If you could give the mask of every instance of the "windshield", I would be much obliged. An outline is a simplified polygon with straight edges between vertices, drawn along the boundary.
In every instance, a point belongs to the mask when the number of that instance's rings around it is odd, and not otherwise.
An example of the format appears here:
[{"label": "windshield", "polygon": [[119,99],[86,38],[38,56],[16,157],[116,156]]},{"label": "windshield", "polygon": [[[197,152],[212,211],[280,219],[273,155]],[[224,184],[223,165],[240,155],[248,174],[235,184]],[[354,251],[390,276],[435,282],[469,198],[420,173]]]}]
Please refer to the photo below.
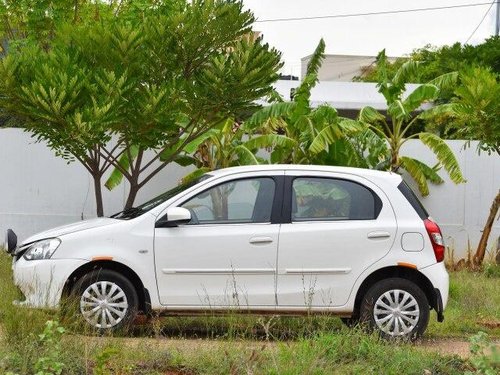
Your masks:
[{"label": "windshield", "polygon": [[119,212],[110,216],[111,218],[122,219],[131,219],[139,216],[147,212],[161,204],[171,198],[185,190],[193,186],[202,181],[213,176],[206,174],[196,179],[192,180],[185,183],[181,183],[177,186],[144,203],[136,207],[129,208]]}]

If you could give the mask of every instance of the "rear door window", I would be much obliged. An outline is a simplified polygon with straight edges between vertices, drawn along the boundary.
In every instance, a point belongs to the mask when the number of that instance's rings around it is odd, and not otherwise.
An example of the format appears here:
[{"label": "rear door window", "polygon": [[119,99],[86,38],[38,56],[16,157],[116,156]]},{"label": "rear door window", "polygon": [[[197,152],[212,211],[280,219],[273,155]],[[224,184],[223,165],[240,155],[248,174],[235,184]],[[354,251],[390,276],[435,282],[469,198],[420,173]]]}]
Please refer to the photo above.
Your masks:
[{"label": "rear door window", "polygon": [[294,179],[292,186],[292,221],[359,220],[371,220],[376,219],[381,209],[381,200],[376,194],[366,187],[356,182],[340,179],[309,177],[300,177]]}]

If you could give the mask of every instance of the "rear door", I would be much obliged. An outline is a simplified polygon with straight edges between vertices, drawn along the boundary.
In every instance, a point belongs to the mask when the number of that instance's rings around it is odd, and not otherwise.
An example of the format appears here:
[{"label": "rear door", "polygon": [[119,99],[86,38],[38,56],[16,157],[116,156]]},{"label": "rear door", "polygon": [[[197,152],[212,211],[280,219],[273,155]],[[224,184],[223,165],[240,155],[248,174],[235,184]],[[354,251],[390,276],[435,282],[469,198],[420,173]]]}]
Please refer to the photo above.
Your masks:
[{"label": "rear door", "polygon": [[356,280],[365,269],[386,255],[391,248],[395,238],[397,226],[393,210],[385,194],[374,184],[360,176],[318,172],[304,177],[294,171],[287,171],[285,181],[285,210],[290,222],[282,224],[279,241],[278,272],[278,307],[310,307],[341,306],[346,303]]}]

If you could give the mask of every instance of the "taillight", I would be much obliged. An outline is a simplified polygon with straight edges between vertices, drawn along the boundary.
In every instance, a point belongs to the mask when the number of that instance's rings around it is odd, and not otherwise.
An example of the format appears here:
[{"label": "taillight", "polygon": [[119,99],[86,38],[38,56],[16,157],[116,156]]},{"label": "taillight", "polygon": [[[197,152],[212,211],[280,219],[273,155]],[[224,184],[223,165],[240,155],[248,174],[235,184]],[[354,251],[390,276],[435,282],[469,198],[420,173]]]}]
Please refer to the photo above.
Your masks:
[{"label": "taillight", "polygon": [[445,252],[445,247],[443,238],[439,227],[436,223],[429,219],[425,219],[424,224],[431,241],[437,262],[440,262],[444,260]]}]

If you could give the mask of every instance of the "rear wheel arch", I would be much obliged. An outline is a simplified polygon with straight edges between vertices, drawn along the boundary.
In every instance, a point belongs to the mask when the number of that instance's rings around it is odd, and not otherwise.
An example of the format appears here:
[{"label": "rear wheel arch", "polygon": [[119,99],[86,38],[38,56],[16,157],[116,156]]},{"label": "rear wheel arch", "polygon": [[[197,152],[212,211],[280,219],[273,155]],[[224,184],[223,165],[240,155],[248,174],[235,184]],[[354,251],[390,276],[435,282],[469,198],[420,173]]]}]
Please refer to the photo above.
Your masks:
[{"label": "rear wheel arch", "polygon": [[62,291],[62,297],[69,297],[74,286],[83,276],[93,271],[101,269],[114,271],[122,275],[132,283],[136,291],[139,301],[139,310],[146,314],[151,314],[151,299],[148,291],[137,274],[129,267],[119,262],[107,260],[102,260],[100,261],[93,261],[85,264],[76,269],[68,278],[66,281]]},{"label": "rear wheel arch", "polygon": [[408,280],[412,282],[420,288],[424,292],[431,307],[436,310],[438,309],[437,303],[436,292],[430,280],[424,275],[417,270],[412,268],[400,266],[388,266],[375,271],[367,277],[365,279],[360,286],[356,294],[353,314],[353,318],[357,319],[359,316],[361,303],[363,298],[371,287],[379,281],[390,278],[400,278]]}]

